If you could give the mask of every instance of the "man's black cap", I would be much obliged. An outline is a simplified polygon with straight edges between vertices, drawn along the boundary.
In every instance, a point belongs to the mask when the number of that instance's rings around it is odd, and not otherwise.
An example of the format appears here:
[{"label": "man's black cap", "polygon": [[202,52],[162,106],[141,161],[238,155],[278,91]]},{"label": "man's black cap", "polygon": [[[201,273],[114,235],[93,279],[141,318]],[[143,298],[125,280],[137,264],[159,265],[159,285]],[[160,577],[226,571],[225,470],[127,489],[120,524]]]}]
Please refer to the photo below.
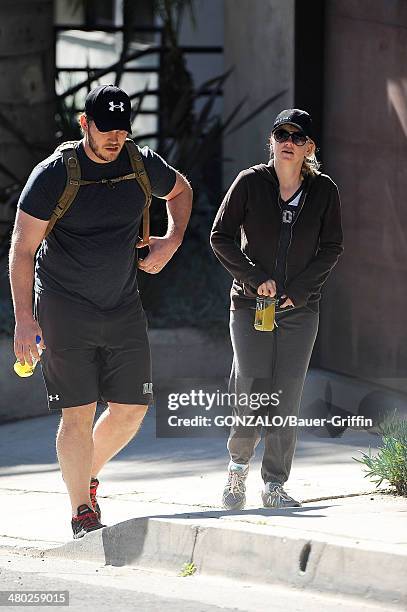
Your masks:
[{"label": "man's black cap", "polygon": [[120,88],[113,85],[102,85],[90,91],[86,98],[85,105],[85,111],[94,121],[98,130],[102,132],[107,132],[113,130],[124,130],[131,133],[132,129],[130,121],[131,115],[131,102],[129,97],[125,91]]},{"label": "man's black cap", "polygon": [[301,130],[307,136],[311,138],[313,133],[312,126],[312,121],[310,115],[306,111],[298,109],[286,109],[279,113],[275,120],[273,127],[273,131],[279,127],[284,124],[289,124],[294,126]]}]

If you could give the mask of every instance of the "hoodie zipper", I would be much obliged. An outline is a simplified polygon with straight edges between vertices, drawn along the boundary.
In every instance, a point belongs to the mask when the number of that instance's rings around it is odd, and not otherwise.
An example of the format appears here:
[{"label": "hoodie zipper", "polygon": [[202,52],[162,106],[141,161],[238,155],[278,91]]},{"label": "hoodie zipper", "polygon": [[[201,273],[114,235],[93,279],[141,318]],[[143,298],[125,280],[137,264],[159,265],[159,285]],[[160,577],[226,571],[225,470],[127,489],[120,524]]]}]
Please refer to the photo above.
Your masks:
[{"label": "hoodie zipper", "polygon": [[[277,261],[279,250],[281,240],[282,228],[282,221],[280,217],[280,226],[279,239],[276,254],[275,260],[273,268],[273,276],[275,275],[276,269]],[[280,194],[278,189],[277,197],[277,201],[280,211],[281,215],[282,213],[282,208],[280,202]],[[291,241],[291,236],[290,238],[290,243]],[[286,275],[286,270],[285,273]]]},{"label": "hoodie zipper", "polygon": [[[287,250],[287,254],[285,263],[284,286],[286,285],[287,277],[287,263],[289,251],[291,245],[292,239],[293,226],[297,221],[300,214],[304,206],[310,190],[312,186],[312,182],[309,177],[306,183],[308,183],[301,206],[297,213],[296,217],[290,227],[290,239]],[[277,191],[277,200],[280,211],[282,214],[282,208],[280,202],[279,186],[278,182],[271,172],[270,175],[271,178]],[[277,250],[277,254],[275,259],[274,266],[273,270],[275,271],[277,262],[277,258],[281,240],[282,221],[280,221],[280,229],[279,240]]]},{"label": "hoodie zipper", "polygon": [[[279,185],[278,182],[272,174],[270,174],[271,180],[272,178],[271,182],[273,183],[277,193],[277,202],[281,213],[282,213],[282,209],[280,203]],[[278,245],[276,253],[276,257],[274,262],[273,271],[273,276],[276,269],[277,258],[280,244],[281,240],[281,233],[282,227],[281,214],[280,215],[280,228]]]},{"label": "hoodie zipper", "polygon": [[290,240],[287,249],[285,265],[284,286],[285,287],[286,286],[287,276],[287,263],[289,251],[291,245],[292,239],[292,234],[294,225],[297,221],[300,214],[303,208],[308,195],[309,190],[308,188],[304,194],[304,195],[302,203],[293,222],[290,227]]}]

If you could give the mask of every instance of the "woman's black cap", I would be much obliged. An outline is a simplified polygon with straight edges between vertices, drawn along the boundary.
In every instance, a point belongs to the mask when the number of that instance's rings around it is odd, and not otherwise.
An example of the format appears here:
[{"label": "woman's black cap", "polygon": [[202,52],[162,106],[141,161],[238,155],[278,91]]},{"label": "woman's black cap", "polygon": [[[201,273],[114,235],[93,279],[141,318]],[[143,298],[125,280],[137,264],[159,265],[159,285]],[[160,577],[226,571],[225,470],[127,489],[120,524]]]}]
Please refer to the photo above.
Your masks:
[{"label": "woman's black cap", "polygon": [[294,126],[301,130],[308,137],[312,138],[312,121],[310,115],[306,111],[298,109],[286,109],[279,113],[274,122],[273,129],[272,131],[276,130],[279,127],[284,124],[289,124]]}]

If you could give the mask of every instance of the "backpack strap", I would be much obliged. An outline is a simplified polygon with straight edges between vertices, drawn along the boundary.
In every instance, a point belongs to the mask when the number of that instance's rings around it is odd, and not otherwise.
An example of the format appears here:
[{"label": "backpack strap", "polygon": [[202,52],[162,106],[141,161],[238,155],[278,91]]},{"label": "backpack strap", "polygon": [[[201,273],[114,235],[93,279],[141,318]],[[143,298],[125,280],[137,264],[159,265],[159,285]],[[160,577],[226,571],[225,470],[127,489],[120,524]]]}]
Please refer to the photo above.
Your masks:
[{"label": "backpack strap", "polygon": [[45,238],[51,232],[56,222],[64,215],[71,205],[76,196],[81,184],[81,170],[76,149],[79,141],[68,141],[59,146],[56,150],[62,152],[64,164],[66,169],[66,183],[65,188],[58,201],[58,203],[53,212],[45,232]]},{"label": "backpack strap", "polygon": [[116,183],[126,180],[136,179],[144,194],[146,199],[145,205],[143,211],[143,234],[141,242],[146,247],[149,242],[149,209],[152,199],[152,194],[150,181],[144,166],[143,160],[139,150],[134,141],[126,138],[125,145],[132,165],[133,173],[123,176],[111,179],[104,179],[97,181],[87,181],[81,179],[81,170],[79,160],[77,154],[77,147],[80,141],[68,141],[58,146],[56,150],[62,152],[64,164],[66,169],[66,183],[65,188],[51,216],[50,220],[46,229],[44,237],[47,237],[52,230],[55,224],[67,211],[76,197],[79,189],[82,185],[99,184],[106,184],[113,188]]},{"label": "backpack strap", "polygon": [[152,199],[152,193],[150,181],[147,173],[145,169],[142,157],[138,148],[134,141],[128,138],[125,142],[126,149],[130,158],[135,177],[145,196],[146,202],[143,211],[143,232],[141,242],[142,246],[147,246],[149,243],[149,227],[150,223],[149,214],[149,209]]}]

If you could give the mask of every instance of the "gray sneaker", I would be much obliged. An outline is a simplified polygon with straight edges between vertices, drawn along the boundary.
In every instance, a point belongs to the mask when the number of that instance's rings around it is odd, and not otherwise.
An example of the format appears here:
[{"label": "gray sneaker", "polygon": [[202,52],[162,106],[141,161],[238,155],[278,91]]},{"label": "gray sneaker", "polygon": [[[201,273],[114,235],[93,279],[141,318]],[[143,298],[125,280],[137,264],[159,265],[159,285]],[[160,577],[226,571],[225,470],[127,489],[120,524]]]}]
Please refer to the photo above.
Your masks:
[{"label": "gray sneaker", "polygon": [[229,465],[228,480],[223,492],[223,497],[222,499],[223,507],[228,510],[240,510],[244,508],[246,500],[246,488],[245,483],[249,470],[249,466],[244,466],[240,464],[233,464],[232,461]]},{"label": "gray sneaker", "polygon": [[270,482],[266,483],[262,492],[262,496],[263,506],[267,508],[275,508],[296,507],[300,507],[301,503],[290,496],[287,493],[283,488],[283,484],[276,482]]}]

